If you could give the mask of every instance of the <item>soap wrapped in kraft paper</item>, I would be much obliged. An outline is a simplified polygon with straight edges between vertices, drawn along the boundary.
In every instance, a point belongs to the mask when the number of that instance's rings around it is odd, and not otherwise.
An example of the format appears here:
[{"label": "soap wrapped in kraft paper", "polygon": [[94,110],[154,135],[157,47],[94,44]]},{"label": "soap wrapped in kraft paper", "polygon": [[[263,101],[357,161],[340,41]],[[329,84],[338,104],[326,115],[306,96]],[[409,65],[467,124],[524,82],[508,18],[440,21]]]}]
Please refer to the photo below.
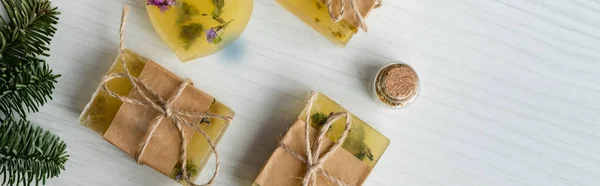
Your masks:
[{"label": "soap wrapped in kraft paper", "polygon": [[295,15],[307,24],[338,46],[345,46],[352,37],[358,30],[360,28],[367,33],[367,26],[365,20],[368,15],[376,8],[381,6],[381,0],[277,0],[282,6]]},{"label": "soap wrapped in kraft paper", "polygon": [[124,26],[128,7],[125,7],[121,28],[121,43],[120,54],[80,117],[79,122],[103,136],[106,140],[130,155],[140,164],[145,164],[167,176],[172,178],[184,185],[195,185],[193,181],[208,160],[211,152],[215,154],[217,169],[208,184],[212,183],[216,177],[219,167],[219,157],[215,147],[227,127],[233,118],[234,112],[209,95],[194,87],[190,80],[184,80],[155,63],[123,47]]},{"label": "soap wrapped in kraft paper", "polygon": [[362,185],[389,144],[390,140],[362,121],[351,114],[329,98],[319,93],[312,93],[305,109],[298,119],[287,132],[255,181],[254,185],[261,186],[278,186],[283,185],[290,186],[301,185],[306,186],[311,185],[328,186]]}]

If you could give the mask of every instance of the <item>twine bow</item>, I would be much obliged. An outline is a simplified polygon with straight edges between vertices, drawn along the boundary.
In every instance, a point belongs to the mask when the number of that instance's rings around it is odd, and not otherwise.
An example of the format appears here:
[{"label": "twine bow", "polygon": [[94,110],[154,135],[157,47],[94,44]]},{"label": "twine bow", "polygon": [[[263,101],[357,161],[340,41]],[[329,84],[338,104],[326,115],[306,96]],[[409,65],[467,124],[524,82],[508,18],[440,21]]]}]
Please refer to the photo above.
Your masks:
[{"label": "twine bow", "polygon": [[[332,156],[343,143],[348,136],[351,126],[351,115],[347,112],[339,112],[331,114],[328,118],[324,126],[322,126],[314,143],[315,147],[311,149],[311,145],[309,131],[311,118],[310,117],[313,102],[317,98],[317,94],[313,92],[310,96],[307,106],[306,115],[305,135],[306,151],[306,158],[294,151],[288,146],[282,143],[279,144],[284,150],[292,155],[299,160],[305,163],[307,167],[307,172],[304,177],[302,183],[303,186],[310,186],[308,185],[316,186],[316,179],[319,174],[338,185],[339,186],[346,186],[346,183],[330,174],[325,170],[323,168],[324,163]],[[325,135],[331,125],[342,117],[346,117],[346,123],[345,128],[341,136],[336,143],[321,156],[320,153]]]},{"label": "twine bow", "polygon": [[[332,0],[326,0],[325,2],[328,9],[328,12],[333,21],[337,23],[338,22],[343,18],[346,12],[345,9],[345,5],[346,1],[350,1],[350,4],[352,9],[352,13],[358,20],[358,26],[360,26],[367,33],[368,29],[365,22],[363,17],[358,8],[356,0],[337,0],[340,1],[340,11],[336,14],[333,9]],[[377,8],[381,6],[381,0],[376,0],[375,8]]]},{"label": "twine bow", "polygon": [[[120,45],[119,49],[123,67],[125,73],[113,73],[105,76],[101,84],[102,89],[111,96],[116,98],[123,102],[147,108],[155,111],[159,113],[150,125],[150,131],[144,135],[144,139],[140,144],[140,148],[136,155],[137,164],[142,164],[141,159],[148,145],[153,134],[163,119],[167,118],[171,119],[178,129],[180,133],[182,141],[181,146],[181,154],[180,156],[182,176],[183,180],[192,186],[198,186],[191,181],[188,175],[186,166],[187,162],[187,142],[184,128],[184,124],[197,132],[202,134],[209,144],[212,151],[215,155],[216,163],[216,170],[211,178],[205,185],[212,185],[218,174],[220,167],[220,163],[219,154],[213,142],[205,132],[186,118],[196,119],[211,118],[223,119],[228,122],[232,121],[232,116],[221,115],[217,114],[192,112],[178,109],[173,109],[173,103],[179,98],[186,87],[193,83],[189,80],[185,80],[178,88],[176,92],[172,96],[165,100],[139,79],[131,75],[126,63],[124,48],[124,31],[127,20],[126,20],[130,6],[126,5],[123,9],[123,13],[121,18],[120,33]],[[124,78],[129,80],[133,87],[140,95],[142,99],[133,99],[119,95],[108,89],[108,82],[114,79],[120,78]],[[151,97],[156,99],[151,99]]]}]

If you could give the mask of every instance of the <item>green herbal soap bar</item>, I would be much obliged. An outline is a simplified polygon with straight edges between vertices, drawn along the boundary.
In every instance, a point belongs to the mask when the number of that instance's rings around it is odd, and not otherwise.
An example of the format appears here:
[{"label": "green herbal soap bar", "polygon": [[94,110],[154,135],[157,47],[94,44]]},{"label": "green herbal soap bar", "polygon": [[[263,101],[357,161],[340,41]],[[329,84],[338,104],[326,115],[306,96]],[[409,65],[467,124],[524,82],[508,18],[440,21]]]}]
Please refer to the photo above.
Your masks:
[{"label": "green herbal soap bar", "polygon": [[[352,116],[352,127],[348,137],[341,147],[353,154],[359,159],[361,160],[370,167],[374,167],[386,149],[390,142],[389,139],[355,116]],[[319,129],[320,128],[319,124],[324,123],[330,113],[341,112],[348,112],[344,108],[323,94],[318,93],[318,96],[314,103],[310,113],[312,122],[311,120],[310,122],[313,128]],[[340,119],[333,124],[326,135],[328,137],[335,142],[340,138],[346,124],[344,119]],[[299,119],[305,121],[306,115],[305,110],[299,117]]]},{"label": "green herbal soap bar", "polygon": [[160,37],[176,54],[181,61],[187,61],[215,53],[222,49],[239,37],[249,21],[251,15],[253,4],[253,0],[178,0],[175,4],[162,11],[158,6],[151,5],[147,5],[147,9],[148,15],[157,33]]},{"label": "green herbal soap bar", "polygon": [[[354,8],[349,0],[330,0],[330,8],[325,4],[326,0],[276,0],[281,5],[328,39],[335,44],[344,47],[357,31],[357,27],[361,27],[366,32],[367,28],[365,22],[361,23],[361,20],[358,15],[363,18],[362,20],[366,19],[367,15],[375,8],[380,6],[381,0],[357,0]],[[333,20],[332,16],[341,19],[337,23]],[[342,14],[342,6],[345,7]]]},{"label": "green herbal soap bar", "polygon": [[[120,100],[110,96],[99,87],[84,110],[79,119],[79,123],[91,129],[102,136],[105,134],[122,104]],[[195,133],[188,145],[187,155],[188,159],[187,167],[187,171],[191,179],[195,180],[206,163],[210,156],[211,150],[209,144],[201,134]],[[206,132],[217,144],[218,142],[229,125],[229,123],[220,119],[209,119],[205,121],[203,120],[200,128]],[[145,58],[129,50],[125,50],[126,62],[130,72],[133,76],[138,77],[144,68],[148,59]],[[119,95],[126,95],[133,89],[128,79],[116,79],[108,82],[108,88]],[[234,115],[233,111],[218,101],[213,101],[209,108],[210,113],[225,115]],[[121,56],[119,56],[110,69],[107,74],[118,73],[123,72]],[[176,179],[180,173],[180,164],[178,163],[168,176],[172,178]],[[182,180],[181,184],[186,185]]]},{"label": "green herbal soap bar", "polygon": [[[287,147],[279,146],[273,153],[265,165],[253,184],[253,186],[296,185],[301,184],[303,178],[306,174],[306,162],[301,161],[295,156],[290,156],[290,151],[294,152],[303,157],[306,157],[305,135],[304,128],[306,123],[310,123],[311,127],[317,130],[309,130],[313,139],[315,139],[318,132],[322,130],[332,113],[347,112],[344,108],[323,94],[318,93],[314,93],[309,101],[314,101],[307,105],[312,105],[309,114],[306,107],[295,123],[290,128],[284,137],[279,142]],[[361,185],[367,178],[372,169],[377,163],[390,143],[390,140],[358,118],[350,114],[351,123],[351,127],[347,137],[342,143],[342,148],[338,149],[332,155],[329,159],[325,160],[323,167],[330,175],[352,185]],[[321,144],[325,145],[325,149],[320,149],[322,153],[335,142],[339,140],[346,126],[347,121],[346,117],[342,117],[331,125],[325,135],[329,140],[322,141]],[[319,174],[318,173],[315,182],[319,185],[338,185]],[[313,149],[316,145],[313,140]]]},{"label": "green herbal soap bar", "polygon": [[285,8],[328,39],[335,44],[339,46],[345,46],[352,36],[357,32],[357,28],[345,20],[341,20],[340,22],[336,23],[332,20],[324,3],[321,2],[321,0],[278,0],[276,1]]}]

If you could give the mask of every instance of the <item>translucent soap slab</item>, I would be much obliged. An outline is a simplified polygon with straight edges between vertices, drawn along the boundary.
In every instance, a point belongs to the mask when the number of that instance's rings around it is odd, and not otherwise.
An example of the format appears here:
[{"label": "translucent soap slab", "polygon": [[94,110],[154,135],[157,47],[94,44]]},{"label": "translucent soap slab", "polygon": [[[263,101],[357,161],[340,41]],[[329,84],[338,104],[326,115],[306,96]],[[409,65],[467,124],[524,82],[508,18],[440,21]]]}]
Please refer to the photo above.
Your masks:
[{"label": "translucent soap slab", "polygon": [[217,44],[207,42],[206,31],[223,24],[213,17],[213,12],[216,8],[212,0],[178,0],[176,4],[165,11],[161,12],[157,6],[151,5],[147,5],[147,12],[156,32],[160,37],[176,54],[181,61],[187,61],[201,57],[208,56],[221,50],[237,39],[245,29],[249,21],[253,7],[253,0],[224,0],[224,5],[221,13],[219,17],[225,22],[231,21],[224,29],[222,34],[222,41]]},{"label": "translucent soap slab", "polygon": [[[84,110],[79,119],[79,123],[89,128],[102,136],[103,136],[111,124],[114,117],[123,103],[119,100],[110,96],[99,87]],[[188,145],[187,155],[188,159],[188,166],[187,170],[192,180],[196,179],[210,157],[211,150],[209,145],[205,138],[200,133],[195,133]],[[217,145],[225,131],[230,123],[220,119],[209,119],[208,124],[201,124],[200,128],[206,132]],[[125,59],[130,72],[133,76],[138,77],[142,71],[148,59],[145,58],[130,50],[125,50]],[[116,93],[120,95],[128,95],[133,87],[127,79],[114,79],[108,83],[108,88]],[[223,104],[215,100],[209,107],[209,113],[234,116],[234,112]],[[114,63],[107,74],[123,72],[121,56],[118,56]],[[181,169],[179,164],[173,168],[169,177],[175,178]],[[181,184],[186,185],[182,180]]]},{"label": "translucent soap slab", "polygon": [[279,4],[295,15],[329,40],[339,46],[345,46],[352,37],[357,32],[357,28],[345,20],[341,20],[340,22],[336,23],[332,20],[325,4],[320,0],[276,0]]},{"label": "translucent soap slab", "polygon": [[[390,140],[382,134],[354,115],[352,117],[352,126],[349,134],[342,146],[346,150],[362,161],[370,167],[374,167],[390,143]],[[318,123],[314,122],[315,115],[318,113],[323,114],[328,116],[330,113],[341,112],[348,112],[344,108],[323,94],[318,93],[317,97],[314,101],[311,111],[311,127],[319,129]],[[335,142],[340,138],[346,125],[345,118],[336,121],[326,135],[330,139]],[[299,119],[305,121],[306,119],[306,108],[299,117]]]},{"label": "translucent soap slab", "polygon": [[[343,149],[351,153],[355,157],[369,167],[373,168],[377,163],[390,143],[389,139],[355,116],[351,115],[351,122],[352,126],[348,135],[342,146]],[[323,125],[331,113],[344,112],[348,112],[344,108],[323,94],[316,93],[317,98],[313,100],[310,116],[310,123],[313,128],[320,129]],[[327,137],[334,142],[338,141],[342,134],[346,125],[345,117],[344,116],[333,124],[326,134]],[[307,108],[305,108],[298,119],[306,122]],[[258,181],[251,184],[254,186],[261,186]],[[269,172],[270,177],[278,173]],[[304,140],[304,138],[300,138],[296,140]],[[268,163],[272,163],[270,159]],[[299,177],[300,181],[303,178]]]}]

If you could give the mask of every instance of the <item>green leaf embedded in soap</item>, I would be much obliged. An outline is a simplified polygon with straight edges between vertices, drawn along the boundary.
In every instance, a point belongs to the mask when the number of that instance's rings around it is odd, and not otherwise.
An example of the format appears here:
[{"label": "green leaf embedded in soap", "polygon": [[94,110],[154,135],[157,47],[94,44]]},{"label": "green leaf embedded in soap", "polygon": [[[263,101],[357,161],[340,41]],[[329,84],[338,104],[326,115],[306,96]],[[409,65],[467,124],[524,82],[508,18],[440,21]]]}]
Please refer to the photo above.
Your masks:
[{"label": "green leaf embedded in soap", "polygon": [[370,148],[368,148],[363,142],[360,146],[360,151],[358,152],[353,155],[362,161],[364,161],[365,158],[367,158],[371,161],[375,160],[374,159],[374,157],[372,153]]},{"label": "green leaf embedded in soap", "polygon": [[222,37],[221,36],[217,36],[213,41],[214,44],[218,44],[222,41]]},{"label": "green leaf embedded in soap", "polygon": [[[373,162],[374,158],[370,148],[364,143],[364,130],[360,127],[353,125],[350,131],[350,136],[354,136],[351,138],[347,138],[343,145],[343,147],[353,154],[356,157],[362,161],[366,158]],[[328,122],[329,116],[321,112],[317,112],[311,116],[311,126],[315,128],[320,129]],[[329,132],[332,128],[330,125]]]},{"label": "green leaf embedded in soap", "polygon": [[[311,117],[312,126],[318,129],[322,128],[327,122],[329,116],[324,114],[325,113],[318,112],[314,114]],[[331,130],[332,128],[332,126],[330,126],[328,130]]]},{"label": "green leaf embedded in soap", "polygon": [[212,18],[216,20],[220,18],[220,14],[222,13],[220,9],[216,8],[211,12],[211,16],[214,17]]},{"label": "green leaf embedded in soap", "polygon": [[[188,178],[191,178],[195,176],[199,172],[197,167],[193,162],[188,160],[186,164],[186,170]],[[174,178],[176,181],[180,181],[183,177],[182,164],[181,162],[178,162],[174,168],[173,171],[175,173]]]},{"label": "green leaf embedded in soap", "polygon": [[222,10],[224,6],[224,0],[212,0],[213,4],[215,7],[212,13],[212,16],[215,17],[220,17],[221,13],[222,15]]},{"label": "green leaf embedded in soap", "polygon": [[[223,49],[237,39],[245,28],[250,18],[253,5],[253,0],[236,1],[230,4],[227,0],[177,0],[177,3],[167,11],[162,12],[156,6],[148,5],[146,7],[151,22],[158,35],[175,53],[180,60],[184,62],[215,53]],[[219,33],[223,40],[218,44],[214,44],[212,39],[208,42],[201,42],[209,40],[206,36],[206,30],[219,26],[234,18],[236,21],[230,24],[226,30]],[[193,22],[202,25],[202,31],[199,33],[194,31],[190,26]],[[212,15],[214,11],[219,16],[215,19]],[[182,28],[186,25],[186,29]]]},{"label": "green leaf embedded in soap", "polygon": [[200,122],[200,124],[206,123],[208,126],[210,123],[210,119],[207,117],[203,118],[202,118]]},{"label": "green leaf embedded in soap", "polygon": [[356,125],[352,125],[349,136],[353,136],[348,138],[347,138],[342,147],[351,153],[356,157],[362,161],[366,160],[364,159],[368,159],[371,161],[375,160],[374,159],[374,155],[372,153],[370,148],[366,145],[364,141],[365,139],[365,131],[363,127],[361,126]]},{"label": "green leaf embedded in soap", "polygon": [[196,7],[185,2],[182,2],[181,5],[178,17],[176,22],[180,24],[183,23],[190,21],[193,16],[201,14],[200,13],[200,12]]},{"label": "green leaf embedded in soap", "polygon": [[224,7],[224,0],[213,0],[213,4],[214,4],[216,8],[221,9]]},{"label": "green leaf embedded in soap", "polygon": [[325,124],[328,118],[328,116],[320,112],[316,112],[318,113],[313,114],[311,118],[314,125],[315,124],[317,126],[321,126]]},{"label": "green leaf embedded in soap", "polygon": [[190,23],[192,24],[188,24],[181,27],[180,36],[180,37],[182,41],[182,45],[185,49],[189,49],[189,48],[194,41],[199,37],[200,37],[203,30],[203,26],[201,24],[195,23]]}]

